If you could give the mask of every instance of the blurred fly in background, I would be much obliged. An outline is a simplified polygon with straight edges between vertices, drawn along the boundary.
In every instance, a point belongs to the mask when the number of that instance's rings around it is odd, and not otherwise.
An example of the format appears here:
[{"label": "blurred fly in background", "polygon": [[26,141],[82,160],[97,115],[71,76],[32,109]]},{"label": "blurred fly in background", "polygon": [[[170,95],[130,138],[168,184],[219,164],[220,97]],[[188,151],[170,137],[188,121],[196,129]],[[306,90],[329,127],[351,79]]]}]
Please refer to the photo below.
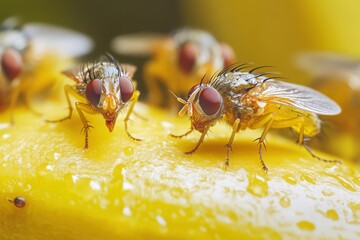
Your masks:
[{"label": "blurred fly in background", "polygon": [[327,129],[325,139],[320,144],[323,148],[346,159],[353,159],[355,162],[360,163],[360,111],[360,60],[344,55],[326,52],[309,52],[300,54],[297,56],[297,64],[299,68],[308,72],[312,77],[311,86],[329,96],[338,102],[342,109],[342,114],[334,117],[333,126]]},{"label": "blurred fly in background", "polygon": [[214,72],[233,63],[235,59],[234,53],[232,49],[228,44],[217,41],[214,36],[205,31],[188,28],[183,28],[168,36],[146,33],[123,35],[114,38],[112,42],[112,47],[115,52],[127,55],[146,55],[152,57],[144,67],[143,72],[143,78],[146,84],[148,92],[148,100],[150,104],[169,107],[171,112],[175,112],[179,110],[179,106],[175,99],[171,98],[168,89],[170,89],[181,96],[185,96],[189,88],[195,84],[207,73],[209,78]]},{"label": "blurred fly in background", "polygon": [[0,57],[1,61],[0,82],[0,109],[9,108],[11,116],[11,123],[15,123],[13,114],[14,108],[20,96],[23,97],[25,105],[35,113],[38,113],[32,106],[32,98],[53,84],[62,68],[73,58],[82,56],[90,52],[93,46],[93,42],[89,37],[77,32],[56,26],[39,23],[30,23],[19,26],[18,18],[12,17],[4,21],[0,29]]}]

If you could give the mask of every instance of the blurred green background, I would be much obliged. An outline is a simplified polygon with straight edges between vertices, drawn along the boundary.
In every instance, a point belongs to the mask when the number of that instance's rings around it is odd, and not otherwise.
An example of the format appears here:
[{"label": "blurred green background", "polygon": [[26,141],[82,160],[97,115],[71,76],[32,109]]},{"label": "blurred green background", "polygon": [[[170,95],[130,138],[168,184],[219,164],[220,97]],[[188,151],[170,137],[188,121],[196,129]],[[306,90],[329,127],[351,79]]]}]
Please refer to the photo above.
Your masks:
[{"label": "blurred green background", "polygon": [[[234,48],[239,62],[251,62],[261,65],[273,65],[292,82],[308,83],[309,77],[303,72],[297,69],[294,63],[294,54],[304,50],[323,50],[344,53],[351,56],[360,56],[360,16],[358,12],[360,8],[360,1],[354,0],[341,1],[333,0],[296,0],[292,1],[284,0],[269,1],[263,0],[250,1],[182,0],[133,0],[129,1],[93,0],[65,0],[57,1],[35,0],[1,0],[0,19],[15,15],[20,17],[23,22],[42,22],[56,24],[86,33],[95,40],[96,46],[90,57],[95,57],[106,51],[110,51],[109,47],[111,39],[119,34],[148,31],[162,33],[168,33],[177,28],[185,26],[204,29],[213,33],[219,40],[227,42]],[[145,59],[122,56],[117,56],[121,62],[129,62],[138,65],[140,70]],[[141,78],[139,72],[136,77]]]}]

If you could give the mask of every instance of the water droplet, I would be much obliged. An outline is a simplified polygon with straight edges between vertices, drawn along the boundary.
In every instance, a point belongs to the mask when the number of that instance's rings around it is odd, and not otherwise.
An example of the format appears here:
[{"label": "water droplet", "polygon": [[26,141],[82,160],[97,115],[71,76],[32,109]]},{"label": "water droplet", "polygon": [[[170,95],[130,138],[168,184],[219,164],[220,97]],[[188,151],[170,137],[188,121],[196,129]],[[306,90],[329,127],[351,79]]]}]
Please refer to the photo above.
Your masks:
[{"label": "water droplet", "polygon": [[294,185],[298,182],[297,181],[292,175],[284,175],[282,178],[288,183]]},{"label": "water droplet", "polygon": [[354,191],[352,192],[356,191],[356,189],[354,185],[349,181],[343,177],[338,175],[334,176],[333,176],[343,187],[350,191]]},{"label": "water droplet", "polygon": [[306,221],[301,221],[297,223],[297,225],[300,229],[304,230],[311,231],[315,230],[315,225],[313,223]]},{"label": "water droplet", "polygon": [[326,217],[333,220],[337,221],[339,218],[337,213],[336,210],[332,209],[328,210],[326,213]]},{"label": "water droplet", "polygon": [[131,216],[132,214],[132,212],[130,208],[128,207],[124,207],[123,210],[123,215],[126,216]]},{"label": "water droplet", "polygon": [[261,176],[257,174],[251,174],[248,178],[248,184],[247,191],[252,194],[259,197],[264,197],[268,195],[268,187],[267,182],[264,177]]},{"label": "water droplet", "polygon": [[166,222],[163,217],[162,217],[158,215],[156,217],[157,222],[162,226],[166,226],[167,223]]},{"label": "water droplet", "polygon": [[322,193],[324,196],[332,196],[334,193],[332,191],[328,190],[323,190]]},{"label": "water droplet", "polygon": [[316,178],[309,174],[305,173],[303,173],[300,177],[301,180],[306,181],[312,184],[316,184],[317,180],[316,182]]},{"label": "water droplet", "polygon": [[134,149],[131,147],[125,147],[123,151],[124,151],[125,155],[130,156],[134,153]]},{"label": "water droplet", "polygon": [[90,183],[90,187],[95,191],[100,191],[101,189],[101,185],[99,181],[95,180],[91,180]]},{"label": "water droplet", "polygon": [[279,201],[280,205],[285,208],[289,207],[291,203],[291,200],[286,196],[284,196],[280,198]]}]

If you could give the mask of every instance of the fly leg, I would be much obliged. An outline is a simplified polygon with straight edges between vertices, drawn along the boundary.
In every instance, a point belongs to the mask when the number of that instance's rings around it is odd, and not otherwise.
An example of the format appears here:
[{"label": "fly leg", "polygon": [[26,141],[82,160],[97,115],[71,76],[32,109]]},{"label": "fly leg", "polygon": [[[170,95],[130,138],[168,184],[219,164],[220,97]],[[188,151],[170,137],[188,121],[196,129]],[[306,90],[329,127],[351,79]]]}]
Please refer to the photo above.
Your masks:
[{"label": "fly leg", "polygon": [[198,142],[195,147],[191,150],[187,152],[185,152],[185,154],[190,155],[194,153],[199,147],[202,143],[205,137],[207,132],[209,129],[209,127],[205,128]]},{"label": "fly leg", "polygon": [[188,135],[192,132],[193,132],[194,129],[192,125],[190,129],[191,130],[189,130],[183,134],[179,135],[169,134],[171,137],[176,138],[180,138],[184,137]]},{"label": "fly leg", "polygon": [[92,105],[84,103],[78,102],[76,102],[75,105],[77,111],[79,115],[83,125],[83,127],[82,131],[84,132],[85,136],[85,143],[84,148],[87,149],[88,149],[88,140],[90,128],[93,126],[89,125],[89,121],[85,118],[84,112],[91,114],[95,114],[98,113],[96,109]]},{"label": "fly leg", "polygon": [[138,90],[136,90],[133,95],[131,105],[130,103],[129,109],[124,120],[125,130],[128,136],[133,140],[137,141],[141,141],[141,139],[133,137],[129,132],[128,130],[128,126],[127,124],[130,118],[130,116],[133,111],[135,105],[139,97],[140,93]]},{"label": "fly leg", "polygon": [[300,129],[299,136],[297,142],[299,145],[304,146],[307,151],[309,152],[312,157],[320,161],[322,161],[328,163],[335,163],[339,164],[343,163],[339,160],[330,160],[322,158],[313,153],[312,149],[308,146],[305,144],[304,133],[305,121],[303,121]]},{"label": "fly leg", "polygon": [[240,124],[240,120],[239,118],[234,122],[232,132],[229,141],[225,146],[225,147],[227,150],[227,154],[225,164],[225,168],[228,168],[229,166],[230,153],[232,152],[232,145],[235,135],[239,130]]},{"label": "fly leg", "polygon": [[254,141],[258,140],[259,148],[259,152],[258,150],[261,166],[262,164],[262,169],[266,172],[268,172],[268,168],[265,163],[263,159],[262,152],[263,147],[266,151],[266,148],[265,143],[266,137],[270,129],[271,128],[275,118],[275,113],[270,113],[268,114],[267,114],[257,118],[253,123],[251,127],[255,129],[265,125],[265,127],[262,134],[259,138],[255,139]]}]

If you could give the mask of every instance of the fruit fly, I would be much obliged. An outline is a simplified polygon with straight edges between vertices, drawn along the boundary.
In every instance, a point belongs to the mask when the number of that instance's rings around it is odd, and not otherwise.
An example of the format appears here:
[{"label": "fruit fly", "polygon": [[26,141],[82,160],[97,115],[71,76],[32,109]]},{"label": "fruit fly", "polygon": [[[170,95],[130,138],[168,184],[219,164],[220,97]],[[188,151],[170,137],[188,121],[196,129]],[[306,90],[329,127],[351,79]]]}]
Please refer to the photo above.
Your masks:
[{"label": "fruit fly", "polygon": [[[326,94],[338,102],[342,109],[342,114],[335,117],[333,121],[337,124],[337,128],[329,128],[326,133],[332,137],[321,143],[321,147],[330,151],[347,159],[352,159],[356,162],[360,163],[360,151],[358,147],[360,143],[359,137],[360,133],[360,72],[360,60],[351,57],[333,53],[323,52],[305,52],[297,55],[297,63],[298,67],[310,73],[312,79],[311,86],[321,92]],[[339,144],[343,146],[339,148]]]},{"label": "fruit fly", "polygon": [[139,141],[140,139],[133,137],[128,131],[127,123],[139,96],[140,92],[136,90],[132,78],[136,69],[133,65],[118,64],[116,60],[109,54],[100,57],[97,61],[85,63],[77,74],[70,70],[64,73],[77,83],[73,86],[65,85],[65,92],[68,105],[70,110],[68,116],[58,120],[47,122],[61,122],[71,118],[73,109],[70,99],[70,96],[80,100],[75,103],[75,108],[79,115],[83,125],[83,130],[85,134],[85,144],[84,148],[88,149],[88,135],[91,127],[84,114],[85,113],[92,114],[96,114],[100,113],[104,117],[106,125],[110,132],[113,131],[118,115],[128,105],[130,105],[124,121],[125,125],[125,130],[127,134],[131,139]]},{"label": "fruit fly", "polygon": [[26,201],[24,197],[18,196],[13,199],[9,198],[8,199],[9,202],[15,204],[13,205],[19,208],[21,208],[25,207],[26,203]]},{"label": "fruit fly", "polygon": [[[13,110],[20,96],[24,95],[25,104],[31,109],[30,103],[33,96],[48,87],[54,81],[51,75],[48,80],[44,78],[44,72],[49,73],[57,72],[59,67],[63,61],[86,54],[92,49],[92,41],[85,35],[66,29],[54,26],[37,23],[30,23],[18,28],[18,22],[16,18],[10,18],[4,21],[0,29],[0,60],[1,64],[0,79],[0,109],[8,107],[11,113],[11,121],[13,124]],[[41,68],[42,73],[39,72]]]},{"label": "fruit fly", "polygon": [[188,89],[196,83],[206,73],[212,74],[217,70],[234,63],[234,53],[232,49],[228,44],[219,42],[211,34],[205,31],[185,28],[174,32],[172,35],[167,37],[159,35],[144,34],[119,36],[113,40],[113,47],[114,51],[122,54],[142,55],[153,55],[152,59],[145,64],[143,77],[148,90],[148,96],[150,104],[161,106],[168,105],[173,112],[179,111],[179,105],[175,99],[169,97],[167,91],[162,91],[162,87],[165,89],[171,89],[175,92],[181,95],[186,95]]},{"label": "fruit fly", "polygon": [[232,126],[232,133],[226,146],[227,152],[225,166],[229,166],[230,154],[235,134],[241,130],[264,127],[262,134],[258,139],[259,145],[258,151],[261,164],[264,171],[269,171],[263,159],[262,150],[265,147],[264,142],[268,133],[271,128],[291,128],[299,134],[297,142],[305,147],[313,157],[326,162],[339,162],[336,160],[325,160],[313,154],[311,150],[304,142],[305,138],[310,138],[316,136],[320,130],[320,121],[317,115],[335,115],[340,113],[341,109],[335,102],[319,92],[304,86],[294,84],[276,80],[277,76],[271,77],[265,72],[259,73],[256,71],[262,67],[253,68],[247,72],[248,66],[244,64],[242,65],[232,65],[216,73],[205,84],[203,81],[189,89],[187,101],[177,97],[177,100],[184,105],[178,115],[183,116],[186,112],[191,120],[191,127],[189,131],[182,135],[171,135],[174,137],[183,137],[189,134],[194,130],[200,131],[201,136],[194,148],[185,154],[191,154],[195,152],[202,143],[210,127],[214,126],[220,119],[224,118],[228,124]]}]

